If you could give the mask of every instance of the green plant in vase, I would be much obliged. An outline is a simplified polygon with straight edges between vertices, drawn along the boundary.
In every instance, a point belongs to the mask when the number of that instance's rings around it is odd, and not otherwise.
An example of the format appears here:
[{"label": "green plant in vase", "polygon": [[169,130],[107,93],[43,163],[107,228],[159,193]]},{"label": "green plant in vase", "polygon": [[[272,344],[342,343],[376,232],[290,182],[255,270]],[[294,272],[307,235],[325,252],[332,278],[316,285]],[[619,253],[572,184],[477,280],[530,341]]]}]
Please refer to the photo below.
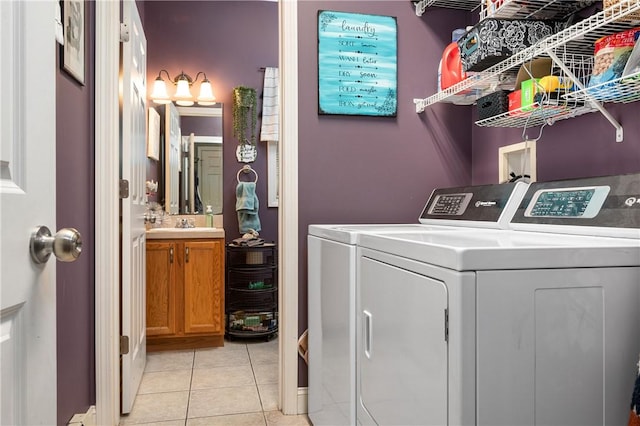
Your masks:
[{"label": "green plant in vase", "polygon": [[238,86],[233,89],[233,134],[242,146],[246,144],[255,146],[256,142],[257,106],[257,101],[256,90],[250,87]]}]

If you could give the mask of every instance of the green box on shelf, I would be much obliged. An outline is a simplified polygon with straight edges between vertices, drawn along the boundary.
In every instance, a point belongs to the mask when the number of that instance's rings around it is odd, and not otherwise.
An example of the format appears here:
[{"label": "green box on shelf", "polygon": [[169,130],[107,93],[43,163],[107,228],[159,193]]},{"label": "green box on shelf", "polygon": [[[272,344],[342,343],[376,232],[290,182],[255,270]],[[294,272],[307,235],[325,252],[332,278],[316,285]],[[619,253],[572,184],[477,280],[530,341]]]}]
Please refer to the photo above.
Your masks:
[{"label": "green box on shelf", "polygon": [[530,111],[534,109],[535,99],[535,95],[538,91],[538,86],[539,78],[535,78],[527,80],[521,82],[521,111]]}]

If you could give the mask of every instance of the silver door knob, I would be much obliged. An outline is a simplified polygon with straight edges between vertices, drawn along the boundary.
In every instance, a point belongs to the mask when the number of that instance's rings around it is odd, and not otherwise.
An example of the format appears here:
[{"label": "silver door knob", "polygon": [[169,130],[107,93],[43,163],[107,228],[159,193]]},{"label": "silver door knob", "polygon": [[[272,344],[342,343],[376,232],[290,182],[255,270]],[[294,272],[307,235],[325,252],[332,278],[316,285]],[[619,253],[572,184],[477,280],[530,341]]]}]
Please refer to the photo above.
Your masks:
[{"label": "silver door knob", "polygon": [[60,230],[52,237],[50,230],[45,226],[39,226],[33,231],[30,241],[30,251],[33,261],[38,264],[47,262],[52,252],[60,262],[73,262],[80,256],[82,249],[82,242],[81,235],[75,228],[64,228]]}]

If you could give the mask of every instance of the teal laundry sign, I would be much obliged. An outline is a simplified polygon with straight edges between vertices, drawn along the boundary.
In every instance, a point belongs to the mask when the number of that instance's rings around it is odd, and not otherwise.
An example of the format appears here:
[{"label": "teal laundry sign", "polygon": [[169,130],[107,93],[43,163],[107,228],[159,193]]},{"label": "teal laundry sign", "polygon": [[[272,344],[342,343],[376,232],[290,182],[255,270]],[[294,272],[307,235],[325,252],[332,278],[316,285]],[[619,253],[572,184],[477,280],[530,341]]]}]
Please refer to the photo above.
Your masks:
[{"label": "teal laundry sign", "polygon": [[395,17],[331,11],[318,11],[318,110],[320,114],[383,116],[396,116],[397,110],[397,22]]}]

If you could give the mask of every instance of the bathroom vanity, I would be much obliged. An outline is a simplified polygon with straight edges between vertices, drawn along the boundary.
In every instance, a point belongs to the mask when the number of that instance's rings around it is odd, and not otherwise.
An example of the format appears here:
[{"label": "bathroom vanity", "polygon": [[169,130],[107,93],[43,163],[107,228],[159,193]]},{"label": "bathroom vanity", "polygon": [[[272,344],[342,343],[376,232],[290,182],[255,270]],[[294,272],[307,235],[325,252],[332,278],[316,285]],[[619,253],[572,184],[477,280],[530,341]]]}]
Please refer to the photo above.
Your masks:
[{"label": "bathroom vanity", "polygon": [[147,351],[223,346],[225,329],[224,316],[224,252],[225,248],[224,231],[218,228],[158,228],[147,231],[146,254],[146,313]]}]

